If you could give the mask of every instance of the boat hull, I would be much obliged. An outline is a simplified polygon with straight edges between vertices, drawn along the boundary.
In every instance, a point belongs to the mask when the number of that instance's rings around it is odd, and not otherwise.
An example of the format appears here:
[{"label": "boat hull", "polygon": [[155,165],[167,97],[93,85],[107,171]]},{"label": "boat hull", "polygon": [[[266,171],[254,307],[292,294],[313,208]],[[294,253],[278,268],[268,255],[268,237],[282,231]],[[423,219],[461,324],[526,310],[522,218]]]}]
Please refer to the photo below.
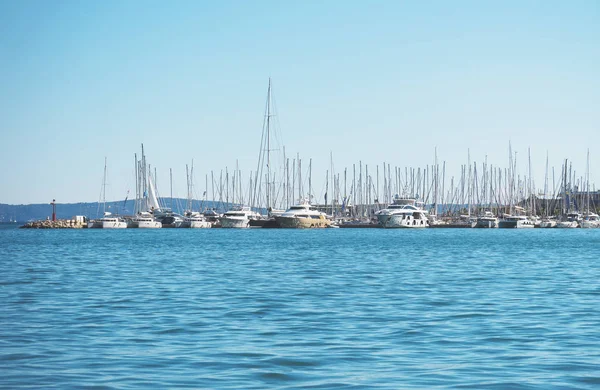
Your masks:
[{"label": "boat hull", "polygon": [[581,222],[581,228],[600,228],[600,221],[589,221],[585,220]]},{"label": "boat hull", "polygon": [[579,226],[579,224],[575,221],[561,221],[556,224],[556,228],[578,228]]},{"label": "boat hull", "polygon": [[499,223],[499,228],[516,228],[520,229],[527,228],[535,228],[535,224],[531,221],[523,220],[515,221],[511,221],[501,220]]},{"label": "boat hull", "polygon": [[246,218],[233,218],[221,217],[220,220],[222,228],[249,228],[250,226],[250,220]]},{"label": "boat hull", "polygon": [[101,227],[104,229],[120,229],[127,228],[127,222],[123,221],[103,221]]},{"label": "boat hull", "polygon": [[555,228],[557,223],[555,222],[557,221],[550,220],[548,221],[542,221],[540,224],[540,228]]},{"label": "boat hull", "polygon": [[384,228],[425,228],[429,227],[429,221],[425,218],[403,218],[405,214],[391,215],[386,214],[382,214],[378,216],[379,224]]},{"label": "boat hull", "polygon": [[497,219],[495,218],[482,218],[478,219],[474,227],[477,228],[498,228],[499,224]]},{"label": "boat hull", "polygon": [[196,228],[194,229],[201,228],[211,228],[212,226],[212,224],[210,222],[206,221],[191,221],[186,223],[185,222],[187,228]]},{"label": "boat hull", "polygon": [[162,223],[157,221],[132,221],[132,223],[127,227],[131,228],[148,229],[162,228]]},{"label": "boat hull", "polygon": [[331,223],[330,221],[322,216],[318,216],[317,218],[305,217],[295,217],[279,216],[275,216],[275,219],[279,225],[283,228],[324,228],[328,227]]}]

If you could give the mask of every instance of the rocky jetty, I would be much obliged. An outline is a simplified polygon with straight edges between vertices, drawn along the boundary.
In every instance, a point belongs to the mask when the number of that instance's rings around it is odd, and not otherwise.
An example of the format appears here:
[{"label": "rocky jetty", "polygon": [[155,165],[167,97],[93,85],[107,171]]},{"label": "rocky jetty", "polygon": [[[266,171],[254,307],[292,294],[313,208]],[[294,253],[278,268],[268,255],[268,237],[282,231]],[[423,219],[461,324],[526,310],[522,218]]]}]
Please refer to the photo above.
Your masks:
[{"label": "rocky jetty", "polygon": [[45,220],[29,222],[19,228],[42,229],[74,229],[85,228],[87,227],[87,223],[74,219],[68,220],[57,220],[55,221]]}]

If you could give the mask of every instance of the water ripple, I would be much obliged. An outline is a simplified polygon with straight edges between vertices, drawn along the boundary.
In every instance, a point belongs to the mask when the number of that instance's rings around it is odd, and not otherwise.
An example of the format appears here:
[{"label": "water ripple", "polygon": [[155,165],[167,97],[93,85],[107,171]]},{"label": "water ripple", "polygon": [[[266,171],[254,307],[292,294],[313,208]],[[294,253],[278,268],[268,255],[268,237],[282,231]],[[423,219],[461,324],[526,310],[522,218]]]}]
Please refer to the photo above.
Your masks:
[{"label": "water ripple", "polygon": [[536,229],[531,231],[447,230],[408,231],[330,229],[325,231],[261,230],[68,231],[0,229],[0,388],[35,387],[118,389],[149,388],[265,389],[396,389],[400,388],[495,389],[597,389],[600,385],[600,307],[597,303],[600,265],[597,260],[600,232],[580,230],[566,232]]}]

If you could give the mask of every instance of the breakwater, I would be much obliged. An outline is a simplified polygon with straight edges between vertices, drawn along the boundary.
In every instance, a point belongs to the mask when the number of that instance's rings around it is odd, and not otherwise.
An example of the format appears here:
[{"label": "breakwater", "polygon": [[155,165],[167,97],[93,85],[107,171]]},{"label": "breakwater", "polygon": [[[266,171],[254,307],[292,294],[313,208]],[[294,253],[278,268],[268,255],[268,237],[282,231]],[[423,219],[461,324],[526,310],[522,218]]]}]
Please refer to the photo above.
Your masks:
[{"label": "breakwater", "polygon": [[35,221],[28,222],[24,225],[19,228],[26,229],[79,229],[87,227],[87,223],[77,219],[65,219],[63,220],[59,220],[53,221],[49,220]]}]

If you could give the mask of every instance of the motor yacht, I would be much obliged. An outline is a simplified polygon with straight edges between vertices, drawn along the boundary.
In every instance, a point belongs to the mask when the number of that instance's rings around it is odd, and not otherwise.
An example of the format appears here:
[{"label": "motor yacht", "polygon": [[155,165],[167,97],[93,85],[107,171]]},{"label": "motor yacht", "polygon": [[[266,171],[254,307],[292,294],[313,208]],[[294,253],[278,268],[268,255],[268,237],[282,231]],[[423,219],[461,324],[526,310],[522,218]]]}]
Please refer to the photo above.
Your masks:
[{"label": "motor yacht", "polygon": [[251,226],[251,221],[261,219],[260,214],[254,211],[249,207],[245,206],[237,207],[233,209],[228,211],[219,218],[222,228],[246,228]]},{"label": "motor yacht", "polygon": [[376,212],[375,214],[381,226],[385,228],[424,228],[429,227],[429,219],[425,210],[417,206],[415,199],[404,197],[399,197],[397,194],[394,198],[393,203],[385,209]]},{"label": "motor yacht", "polygon": [[329,226],[332,223],[326,214],[317,210],[317,208],[312,206],[309,201],[306,199],[296,205],[292,206],[282,214],[273,216],[277,223],[284,228],[324,228]]}]

